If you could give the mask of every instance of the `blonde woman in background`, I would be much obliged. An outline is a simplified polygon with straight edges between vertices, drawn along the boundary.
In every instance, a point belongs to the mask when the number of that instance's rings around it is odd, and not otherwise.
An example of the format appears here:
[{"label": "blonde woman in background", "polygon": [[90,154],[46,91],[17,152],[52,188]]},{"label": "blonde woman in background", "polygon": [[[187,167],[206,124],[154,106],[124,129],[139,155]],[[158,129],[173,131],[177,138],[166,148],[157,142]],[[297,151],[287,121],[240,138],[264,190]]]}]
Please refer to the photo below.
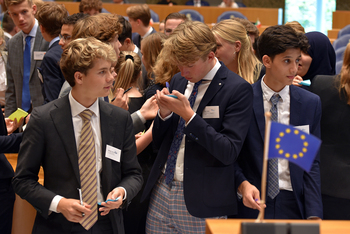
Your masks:
[{"label": "blonde woman in background", "polygon": [[216,38],[217,45],[217,49],[215,54],[217,58],[225,64],[229,69],[245,79],[245,80],[251,84],[255,82],[259,77],[262,65],[253,53],[251,46],[251,42],[246,30],[244,26],[240,23],[231,19],[227,19],[229,20],[224,20],[215,25],[212,29],[212,31]]},{"label": "blonde woman in background", "polygon": [[5,37],[3,29],[0,26],[0,104],[2,108],[5,106],[5,93],[7,85],[6,84],[6,73],[7,55],[7,51],[4,51],[6,45],[5,42]]}]

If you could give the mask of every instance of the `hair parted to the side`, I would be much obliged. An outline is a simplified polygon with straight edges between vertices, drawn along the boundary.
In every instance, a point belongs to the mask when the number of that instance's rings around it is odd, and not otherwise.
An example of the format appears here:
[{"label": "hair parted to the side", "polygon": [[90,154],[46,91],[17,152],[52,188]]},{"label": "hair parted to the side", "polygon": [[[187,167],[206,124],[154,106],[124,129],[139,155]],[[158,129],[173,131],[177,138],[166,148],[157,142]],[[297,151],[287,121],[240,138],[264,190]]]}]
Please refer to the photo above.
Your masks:
[{"label": "hair parted to the side", "polygon": [[216,42],[215,37],[211,31],[208,26],[201,22],[197,21],[186,21],[178,26],[164,43],[163,48],[164,52],[164,58],[169,62],[178,65],[189,65],[194,63],[200,59],[200,58],[204,59],[211,51],[215,53],[216,49]]},{"label": "hair parted to the side", "polygon": [[350,43],[348,43],[344,52],[343,64],[341,69],[340,76],[341,77],[340,82],[340,90],[344,88],[347,98],[347,104],[350,105]]},{"label": "hair parted to the side", "polygon": [[93,37],[103,42],[111,42],[116,36],[122,32],[122,27],[118,20],[118,15],[114,14],[105,13],[101,13],[101,14],[90,16],[82,19],[77,22],[74,26],[72,34],[72,39],[81,38]]},{"label": "hair parted to the side", "polygon": [[237,40],[241,42],[241,49],[237,52],[238,68],[238,74],[251,84],[254,83],[254,70],[259,61],[253,53],[251,48],[251,44],[250,39],[244,26],[240,22],[230,19],[221,21],[212,28],[213,33],[217,38],[219,40],[224,40],[229,43],[235,44]]},{"label": "hair parted to the side", "polygon": [[258,40],[257,45],[258,58],[261,60],[264,55],[267,55],[273,60],[276,55],[283,53],[288,49],[296,48],[300,48],[303,52],[307,53],[307,50],[309,46],[307,37],[302,33],[297,32],[291,27],[287,25],[277,25],[275,26],[271,26],[266,29],[260,36]]},{"label": "hair parted to the side", "polygon": [[292,22],[288,22],[284,25],[288,25],[298,32],[305,33],[305,29],[304,28],[298,21],[290,21]]},{"label": "hair parted to the side", "polygon": [[94,9],[101,13],[102,9],[102,1],[100,0],[81,0],[80,4],[79,5],[79,12],[84,13],[82,12],[87,11],[93,9]]},{"label": "hair parted to the side", "polygon": [[49,35],[53,37],[57,37],[60,33],[63,22],[63,18],[64,18],[68,16],[68,12],[64,6],[55,2],[45,2],[38,10],[36,14],[36,17],[39,23],[45,30]]},{"label": "hair parted to the side", "polygon": [[140,57],[135,53],[130,51],[122,51],[118,60],[118,62],[115,68],[117,75],[113,89],[115,90],[118,88],[123,88],[124,90],[128,89],[131,85],[131,84],[136,82],[139,88],[140,87],[141,87],[139,83],[138,82],[140,81],[141,61]]},{"label": "hair parted to the side", "polygon": [[150,79],[152,75],[152,68],[155,64],[158,56],[163,48],[163,41],[166,37],[167,36],[163,33],[158,32],[153,34],[152,34],[143,39],[141,43],[143,55],[143,60],[145,60],[146,61],[144,65],[148,73],[147,75]]},{"label": "hair parted to the side", "polygon": [[16,5],[20,4],[26,1],[28,2],[29,6],[32,6],[33,5],[33,1],[31,0],[5,0],[5,4],[8,9],[9,6]]},{"label": "hair parted to the side", "polygon": [[110,62],[114,65],[117,61],[117,56],[114,49],[109,45],[91,37],[87,38],[82,38],[74,40],[68,44],[67,48],[63,51],[62,56],[60,62],[60,66],[63,74],[65,78],[72,88],[74,87],[75,83],[74,73],[78,71],[86,75],[89,69],[90,69],[94,66],[94,62],[98,59],[102,59]]},{"label": "hair parted to the side", "polygon": [[150,10],[147,4],[138,4],[140,5],[131,6],[127,8],[126,13],[128,17],[134,20],[140,19],[144,26],[148,27],[150,23],[151,17],[151,15]]}]

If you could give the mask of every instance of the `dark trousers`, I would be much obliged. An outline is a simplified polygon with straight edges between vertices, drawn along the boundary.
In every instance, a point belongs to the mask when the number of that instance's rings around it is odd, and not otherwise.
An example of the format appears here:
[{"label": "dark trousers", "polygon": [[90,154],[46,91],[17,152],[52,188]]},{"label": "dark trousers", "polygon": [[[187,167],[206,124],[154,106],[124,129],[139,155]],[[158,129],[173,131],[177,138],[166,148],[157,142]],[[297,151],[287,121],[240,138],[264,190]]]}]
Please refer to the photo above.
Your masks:
[{"label": "dark trousers", "polygon": [[333,220],[350,220],[350,199],[339,198],[322,194],[323,209],[323,213],[324,219]]},{"label": "dark trousers", "polygon": [[15,199],[15,194],[12,187],[11,183],[11,179],[0,179],[0,202],[1,206],[0,211],[0,233],[3,234],[11,234],[12,224],[13,211]]}]

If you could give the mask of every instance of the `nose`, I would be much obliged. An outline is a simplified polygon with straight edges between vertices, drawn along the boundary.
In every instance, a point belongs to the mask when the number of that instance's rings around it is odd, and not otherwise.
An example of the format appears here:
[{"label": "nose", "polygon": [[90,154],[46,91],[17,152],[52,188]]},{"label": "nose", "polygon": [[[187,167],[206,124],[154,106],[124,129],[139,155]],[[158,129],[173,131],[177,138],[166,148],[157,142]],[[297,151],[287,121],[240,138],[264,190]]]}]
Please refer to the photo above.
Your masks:
[{"label": "nose", "polygon": [[59,41],[59,45],[63,46],[64,44],[63,40],[65,39],[61,38]]},{"label": "nose", "polygon": [[299,64],[297,61],[296,63],[292,63],[290,70],[292,74],[296,74],[298,70],[298,66]]}]

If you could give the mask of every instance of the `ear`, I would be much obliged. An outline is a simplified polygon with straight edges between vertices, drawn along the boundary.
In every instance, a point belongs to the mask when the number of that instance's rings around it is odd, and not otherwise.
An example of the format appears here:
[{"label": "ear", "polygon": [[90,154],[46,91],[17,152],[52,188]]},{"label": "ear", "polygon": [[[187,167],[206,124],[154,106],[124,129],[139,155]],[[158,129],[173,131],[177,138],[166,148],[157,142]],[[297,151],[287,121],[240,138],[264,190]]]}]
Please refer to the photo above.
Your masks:
[{"label": "ear", "polygon": [[35,15],[37,11],[37,7],[34,3],[32,6],[33,14]]},{"label": "ear", "polygon": [[131,39],[130,38],[126,38],[124,41],[124,45],[126,42],[126,45],[130,45],[131,43]]},{"label": "ear", "polygon": [[84,74],[78,71],[74,73],[74,77],[75,81],[76,84],[80,84],[80,86],[83,82],[83,78]]},{"label": "ear", "polygon": [[235,48],[237,54],[241,49],[241,42],[240,41],[236,41],[235,44]]},{"label": "ear", "polygon": [[209,61],[213,61],[211,60],[215,59],[215,54],[212,50],[208,55],[207,57]]},{"label": "ear", "polygon": [[142,24],[142,21],[139,19],[136,20],[136,21],[138,25]]},{"label": "ear", "polygon": [[270,57],[268,55],[264,55],[262,58],[262,62],[266,68],[270,68],[271,66],[272,61]]}]

